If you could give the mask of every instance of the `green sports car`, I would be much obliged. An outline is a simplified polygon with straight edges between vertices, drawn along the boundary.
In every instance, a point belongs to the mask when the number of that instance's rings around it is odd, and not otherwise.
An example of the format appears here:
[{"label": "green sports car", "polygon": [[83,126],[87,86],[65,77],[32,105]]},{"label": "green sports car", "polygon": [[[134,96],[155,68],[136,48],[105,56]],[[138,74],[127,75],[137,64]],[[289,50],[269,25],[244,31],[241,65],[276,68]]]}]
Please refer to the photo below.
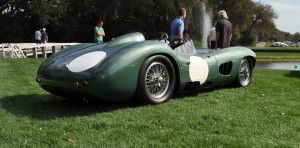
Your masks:
[{"label": "green sports car", "polygon": [[243,87],[249,85],[252,77],[252,73],[256,62],[255,53],[250,49],[243,47],[233,47],[215,50],[203,49],[196,49],[191,41],[186,42],[180,46],[171,48],[168,44],[154,40],[145,40],[144,36],[140,33],[131,33],[119,37],[105,44],[84,43],[67,48],[51,56],[42,63],[37,72],[37,76],[36,80],[43,89],[55,95],[71,98],[93,98],[114,101],[125,101],[134,98],[144,103],[157,104],[168,101],[174,93],[187,92],[229,84],[233,84]]}]

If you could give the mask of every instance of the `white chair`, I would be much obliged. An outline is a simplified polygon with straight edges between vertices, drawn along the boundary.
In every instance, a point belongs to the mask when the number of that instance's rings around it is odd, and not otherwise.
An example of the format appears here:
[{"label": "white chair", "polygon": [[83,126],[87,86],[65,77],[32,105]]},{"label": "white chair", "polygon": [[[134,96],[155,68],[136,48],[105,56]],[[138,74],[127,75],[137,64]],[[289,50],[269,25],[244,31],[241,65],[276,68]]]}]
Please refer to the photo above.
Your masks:
[{"label": "white chair", "polygon": [[14,57],[17,58],[26,58],[25,54],[24,54],[22,49],[16,44],[15,45],[11,45],[12,50],[13,54]]},{"label": "white chair", "polygon": [[23,52],[18,45],[13,45],[9,43],[3,43],[2,46],[2,54],[3,58],[26,58],[26,57]]},{"label": "white chair", "polygon": [[2,54],[3,58],[8,58],[6,57],[11,58],[13,57],[13,53],[9,43],[2,43]]}]

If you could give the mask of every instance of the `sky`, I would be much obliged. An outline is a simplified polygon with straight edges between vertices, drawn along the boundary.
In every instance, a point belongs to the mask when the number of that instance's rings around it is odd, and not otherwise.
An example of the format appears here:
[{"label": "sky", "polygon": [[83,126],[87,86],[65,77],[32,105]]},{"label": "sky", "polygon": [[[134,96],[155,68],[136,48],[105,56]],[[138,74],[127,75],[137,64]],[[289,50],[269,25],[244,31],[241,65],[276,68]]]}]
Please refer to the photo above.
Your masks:
[{"label": "sky", "polygon": [[272,6],[274,10],[278,15],[279,16],[277,20],[275,20],[275,22],[277,29],[282,30],[280,31],[288,32],[292,34],[297,33],[295,32],[300,32],[300,0],[251,0],[255,2],[260,2],[263,4],[268,4]]}]

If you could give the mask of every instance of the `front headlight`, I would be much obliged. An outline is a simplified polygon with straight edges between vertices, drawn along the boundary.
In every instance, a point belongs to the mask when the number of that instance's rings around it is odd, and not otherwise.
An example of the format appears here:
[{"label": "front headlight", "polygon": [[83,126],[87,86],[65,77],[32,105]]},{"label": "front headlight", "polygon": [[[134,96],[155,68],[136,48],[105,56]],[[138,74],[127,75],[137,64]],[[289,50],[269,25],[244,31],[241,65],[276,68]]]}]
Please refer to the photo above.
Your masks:
[{"label": "front headlight", "polygon": [[69,71],[74,72],[81,72],[91,68],[95,66],[103,60],[106,56],[106,52],[100,51],[93,51],[95,52],[90,52],[82,55],[76,58],[69,63],[71,64],[66,64],[66,68],[67,67]]}]

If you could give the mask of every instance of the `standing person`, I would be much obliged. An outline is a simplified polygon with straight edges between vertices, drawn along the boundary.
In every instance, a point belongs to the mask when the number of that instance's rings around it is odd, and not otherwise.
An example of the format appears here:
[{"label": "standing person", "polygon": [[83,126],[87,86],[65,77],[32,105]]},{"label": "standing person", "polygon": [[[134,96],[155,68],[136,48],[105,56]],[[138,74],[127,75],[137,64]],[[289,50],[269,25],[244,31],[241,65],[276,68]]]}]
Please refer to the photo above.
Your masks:
[{"label": "standing person", "polygon": [[35,32],[35,40],[37,44],[41,44],[41,30],[39,27]]},{"label": "standing person", "polygon": [[94,28],[95,42],[99,44],[102,44],[103,42],[103,38],[105,35],[105,33],[103,27],[103,22],[104,21],[100,20],[98,21],[98,25]]},{"label": "standing person", "polygon": [[171,25],[171,41],[175,43],[173,44],[183,43],[183,39],[184,25],[184,20],[186,17],[186,9],[184,8],[180,8],[178,12],[178,16],[179,15],[176,19],[174,19]]},{"label": "standing person", "polygon": [[207,39],[207,42],[208,48],[212,49],[216,49],[215,48],[216,34],[215,27],[214,27],[210,29],[209,32]]},{"label": "standing person", "polygon": [[225,48],[230,46],[230,44],[232,36],[232,25],[230,21],[228,21],[228,17],[226,11],[224,10],[222,10],[218,12],[218,15],[219,19],[216,25],[216,41],[215,48]]},{"label": "standing person", "polygon": [[41,40],[43,44],[46,44],[48,41],[48,36],[46,32],[46,28],[43,28],[42,31],[41,36]]}]

